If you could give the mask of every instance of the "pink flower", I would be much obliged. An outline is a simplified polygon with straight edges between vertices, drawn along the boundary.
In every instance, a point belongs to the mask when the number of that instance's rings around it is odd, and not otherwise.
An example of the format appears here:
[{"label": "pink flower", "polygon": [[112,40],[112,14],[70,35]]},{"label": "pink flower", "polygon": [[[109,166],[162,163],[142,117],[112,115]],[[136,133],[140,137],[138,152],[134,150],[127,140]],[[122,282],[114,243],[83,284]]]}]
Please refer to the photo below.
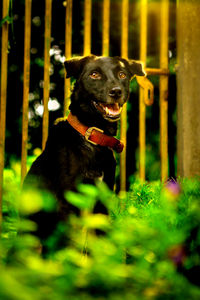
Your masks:
[{"label": "pink flower", "polygon": [[168,192],[174,196],[178,196],[180,194],[181,190],[180,186],[177,181],[173,180],[175,179],[169,179],[171,180],[167,181],[166,186],[165,186]]}]

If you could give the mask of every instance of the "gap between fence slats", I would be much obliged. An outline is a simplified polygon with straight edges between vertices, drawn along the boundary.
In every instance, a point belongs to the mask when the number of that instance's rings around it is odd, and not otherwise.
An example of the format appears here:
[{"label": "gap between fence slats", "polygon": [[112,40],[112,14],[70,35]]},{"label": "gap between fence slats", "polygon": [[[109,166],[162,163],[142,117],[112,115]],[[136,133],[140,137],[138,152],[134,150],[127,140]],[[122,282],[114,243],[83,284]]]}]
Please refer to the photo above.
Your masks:
[{"label": "gap between fence slats", "polygon": [[[161,164],[161,180],[166,180],[168,176],[168,76],[161,75],[160,78],[160,87],[159,85],[160,91],[160,144]],[[161,25],[160,48],[160,69],[168,69],[168,39],[169,17],[169,0],[162,0],[161,5]]]},{"label": "gap between fence slats", "polygon": [[[123,108],[122,114],[121,116],[120,137],[121,139],[124,144],[124,149],[120,157],[120,191],[125,191],[126,189],[126,146],[127,140],[126,136],[127,128],[127,105],[125,104]],[[121,27],[122,25],[121,32],[121,55],[122,57],[127,59],[128,57],[128,19],[129,13],[128,15],[129,7],[129,1],[127,0],[123,0],[122,3],[122,18]]]},{"label": "gap between fence slats", "polygon": [[30,55],[31,33],[31,8],[32,0],[26,0],[25,3],[25,9],[24,38],[24,70],[23,91],[23,105],[22,126],[22,144],[21,165],[21,182],[22,184],[27,171],[27,155],[28,133],[28,115],[29,95],[30,73]]},{"label": "gap between fence slats", "polygon": [[49,99],[50,83],[50,56],[51,36],[51,28],[52,0],[46,0],[45,5],[45,28],[44,49],[44,77],[43,98],[43,103],[44,107],[43,118],[42,139],[42,149],[44,150],[45,147],[48,134],[49,120],[48,103]]},{"label": "gap between fence slats", "polygon": [[[0,225],[2,221],[2,208],[3,188],[3,175],[4,165],[5,143],[5,137],[6,115],[6,111],[7,89],[7,76],[8,54],[8,22],[5,22],[2,26],[2,31],[1,62],[1,83],[0,114]],[[9,13],[9,0],[3,0],[2,19],[4,19]]]},{"label": "gap between fence slats", "polygon": [[[141,180],[145,180],[145,161],[146,141],[146,106],[144,102],[144,92],[142,88],[140,88],[139,93],[139,175]],[[144,64],[144,66],[146,66],[147,46],[147,0],[141,0],[140,17],[140,59]]]},{"label": "gap between fence slats", "polygon": [[[68,0],[66,4],[66,10],[65,29],[65,58],[67,59],[71,58],[72,54],[72,0]],[[65,78],[64,83],[64,116],[66,116],[66,114],[69,108],[70,102],[71,91],[70,88],[71,84],[70,82],[70,78]]]}]

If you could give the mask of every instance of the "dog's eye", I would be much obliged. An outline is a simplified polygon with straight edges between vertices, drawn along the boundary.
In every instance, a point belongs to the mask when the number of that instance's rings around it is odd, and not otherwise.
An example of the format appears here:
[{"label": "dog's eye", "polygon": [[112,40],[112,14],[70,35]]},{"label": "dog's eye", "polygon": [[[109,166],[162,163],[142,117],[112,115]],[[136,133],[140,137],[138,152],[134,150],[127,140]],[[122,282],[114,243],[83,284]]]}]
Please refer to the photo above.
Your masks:
[{"label": "dog's eye", "polygon": [[101,79],[101,74],[99,72],[95,71],[93,71],[90,75],[91,78],[94,79]]},{"label": "dog's eye", "polygon": [[120,71],[118,74],[119,78],[121,79],[125,79],[126,78],[126,74],[124,72]]}]

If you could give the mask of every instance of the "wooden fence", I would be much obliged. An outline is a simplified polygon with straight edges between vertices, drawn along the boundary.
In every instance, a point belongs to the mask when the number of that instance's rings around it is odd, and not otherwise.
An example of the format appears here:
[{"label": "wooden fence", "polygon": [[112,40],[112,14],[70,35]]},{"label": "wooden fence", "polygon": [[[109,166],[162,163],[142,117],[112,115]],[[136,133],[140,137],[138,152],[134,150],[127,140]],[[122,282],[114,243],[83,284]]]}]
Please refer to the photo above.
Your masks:
[{"label": "wooden fence", "polygon": [[[145,68],[147,75],[160,75],[160,142],[161,164],[161,179],[164,180],[168,177],[168,116],[168,77],[169,73],[168,66],[168,38],[169,16],[169,0],[161,0],[160,37],[160,68],[146,68],[147,48],[147,19],[148,5],[147,0],[140,0],[140,60],[144,62]],[[25,0],[24,42],[24,70],[23,93],[23,112],[22,135],[21,177],[23,181],[27,171],[26,163],[27,159],[28,127],[28,114],[29,102],[28,104],[30,73],[30,56],[31,34],[31,18],[32,0]],[[9,22],[5,21],[2,26],[1,66],[1,86],[0,119],[0,204],[1,207],[2,195],[5,143],[6,117],[7,80],[8,40],[8,32]],[[44,104],[42,142],[42,149],[44,149],[48,134],[49,121],[48,102],[49,98],[50,70],[51,25],[52,5],[52,0],[45,0],[45,24],[44,47],[44,81],[43,98]],[[140,87],[139,108],[139,172],[141,180],[145,180],[145,153],[146,141],[145,143],[146,129],[145,125],[146,117],[146,105],[151,105],[153,102],[153,84],[146,78],[139,78],[138,76],[137,81]],[[110,0],[103,0],[102,27],[102,55],[109,56],[110,16]],[[128,59],[128,31],[129,25],[128,21],[129,7],[129,0],[121,0],[121,7],[122,20],[121,29],[121,56]],[[84,36],[83,55],[87,55],[91,53],[91,29],[92,7],[92,0],[85,0],[84,5]],[[72,55],[72,12],[73,0],[66,1],[65,40],[65,57],[69,59]],[[120,156],[120,186],[121,190],[126,190],[126,148]],[[70,101],[70,79],[65,79],[64,86],[64,115],[66,114]],[[121,119],[121,138],[126,146],[127,118],[127,110],[125,105]],[[2,18],[4,21],[9,14],[9,0],[3,0]]]}]

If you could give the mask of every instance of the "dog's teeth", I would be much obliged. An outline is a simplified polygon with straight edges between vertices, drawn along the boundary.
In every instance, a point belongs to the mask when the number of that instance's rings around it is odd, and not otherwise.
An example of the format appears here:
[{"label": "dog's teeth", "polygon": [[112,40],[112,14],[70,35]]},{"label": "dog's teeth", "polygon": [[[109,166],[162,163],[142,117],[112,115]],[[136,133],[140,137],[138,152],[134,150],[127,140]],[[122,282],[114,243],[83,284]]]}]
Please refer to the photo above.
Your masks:
[{"label": "dog's teeth", "polygon": [[106,115],[110,114],[109,113],[109,110],[107,106],[106,108]]}]

